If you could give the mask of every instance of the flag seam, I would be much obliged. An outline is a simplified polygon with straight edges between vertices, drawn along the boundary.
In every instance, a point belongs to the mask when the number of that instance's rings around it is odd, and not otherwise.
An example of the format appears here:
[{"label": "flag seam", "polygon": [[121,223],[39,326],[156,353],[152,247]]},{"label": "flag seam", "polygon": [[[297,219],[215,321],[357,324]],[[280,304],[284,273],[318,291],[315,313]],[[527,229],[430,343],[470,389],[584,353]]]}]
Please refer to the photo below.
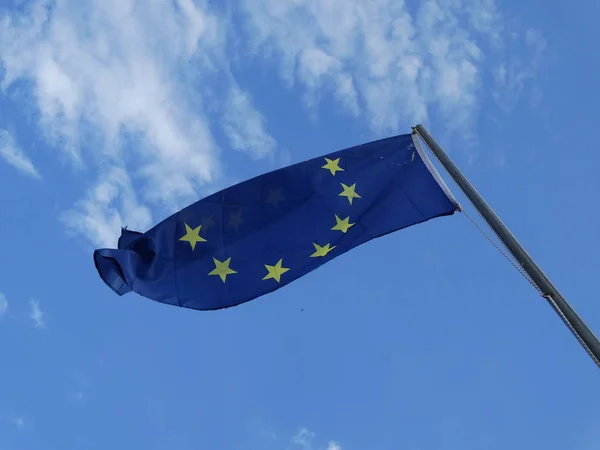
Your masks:
[{"label": "flag seam", "polygon": [[413,143],[419,155],[423,161],[425,165],[440,187],[446,195],[451,202],[460,210],[460,205],[447,185],[425,152],[418,138],[418,133],[412,133],[412,139]]}]

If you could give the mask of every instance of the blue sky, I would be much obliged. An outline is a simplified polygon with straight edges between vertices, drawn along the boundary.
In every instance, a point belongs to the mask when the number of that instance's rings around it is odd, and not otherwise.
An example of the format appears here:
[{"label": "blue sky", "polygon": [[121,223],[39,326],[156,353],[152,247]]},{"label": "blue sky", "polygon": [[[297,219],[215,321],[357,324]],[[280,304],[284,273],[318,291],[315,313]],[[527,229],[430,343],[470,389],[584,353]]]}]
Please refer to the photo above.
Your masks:
[{"label": "blue sky", "polygon": [[600,111],[594,95],[600,68],[597,3],[496,0],[370,0],[273,0],[137,2],[130,0],[1,1],[0,6],[0,361],[0,450],[134,449],[410,450],[535,448],[589,450],[600,446],[597,369],[550,308],[461,214],[442,218],[372,241],[275,293],[226,311],[199,312],[162,305],[132,294],[119,298],[102,283],[91,260],[94,247],[114,246],[121,226],[143,231],[180,208],[216,190],[268,170],[381,137],[408,132],[413,124],[424,123],[592,328],[600,333],[597,193],[600,189],[596,128]]}]

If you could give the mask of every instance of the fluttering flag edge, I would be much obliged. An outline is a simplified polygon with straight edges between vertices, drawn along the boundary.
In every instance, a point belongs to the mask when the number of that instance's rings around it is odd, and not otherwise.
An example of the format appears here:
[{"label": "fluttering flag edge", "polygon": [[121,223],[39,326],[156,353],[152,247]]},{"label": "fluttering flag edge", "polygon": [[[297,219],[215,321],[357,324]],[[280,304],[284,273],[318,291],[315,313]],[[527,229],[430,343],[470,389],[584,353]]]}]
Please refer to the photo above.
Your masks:
[{"label": "fluttering flag edge", "polygon": [[[106,249],[96,249],[93,254],[94,264],[97,272],[106,285],[119,296],[132,292],[132,289],[125,279],[125,275],[120,268],[119,264],[115,262],[114,258],[107,255]],[[109,279],[109,274],[113,276]]]}]

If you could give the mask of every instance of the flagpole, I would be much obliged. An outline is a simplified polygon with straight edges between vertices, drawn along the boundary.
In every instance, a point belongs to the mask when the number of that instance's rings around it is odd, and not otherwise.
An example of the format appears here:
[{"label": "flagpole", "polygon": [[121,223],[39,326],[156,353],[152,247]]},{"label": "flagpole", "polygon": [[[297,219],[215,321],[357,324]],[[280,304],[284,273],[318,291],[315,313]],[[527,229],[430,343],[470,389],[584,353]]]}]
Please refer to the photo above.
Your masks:
[{"label": "flagpole", "polygon": [[428,132],[422,124],[413,127],[413,132],[419,135],[483,218],[496,234],[512,255],[531,279],[534,284],[569,328],[596,364],[600,368],[600,343],[594,334],[572,308],[567,301],[559,292],[534,261],[490,207]]}]

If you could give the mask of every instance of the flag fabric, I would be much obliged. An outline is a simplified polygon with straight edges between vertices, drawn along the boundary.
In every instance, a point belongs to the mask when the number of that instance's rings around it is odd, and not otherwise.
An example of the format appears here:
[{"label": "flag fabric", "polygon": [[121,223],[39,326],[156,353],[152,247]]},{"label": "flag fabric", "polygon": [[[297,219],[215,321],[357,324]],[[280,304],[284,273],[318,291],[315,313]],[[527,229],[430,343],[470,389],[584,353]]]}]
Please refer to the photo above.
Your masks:
[{"label": "flag fabric", "polygon": [[116,249],[99,249],[94,252],[94,261],[100,277],[120,296],[132,291],[159,302],[199,310],[212,310],[235,306],[276,290],[305,275],[331,260],[372,239],[435,218],[452,214],[459,209],[457,202],[423,151],[416,135],[405,134],[360,145],[318,157],[261,175],[213,194],[179,211],[144,233],[123,229]]}]

